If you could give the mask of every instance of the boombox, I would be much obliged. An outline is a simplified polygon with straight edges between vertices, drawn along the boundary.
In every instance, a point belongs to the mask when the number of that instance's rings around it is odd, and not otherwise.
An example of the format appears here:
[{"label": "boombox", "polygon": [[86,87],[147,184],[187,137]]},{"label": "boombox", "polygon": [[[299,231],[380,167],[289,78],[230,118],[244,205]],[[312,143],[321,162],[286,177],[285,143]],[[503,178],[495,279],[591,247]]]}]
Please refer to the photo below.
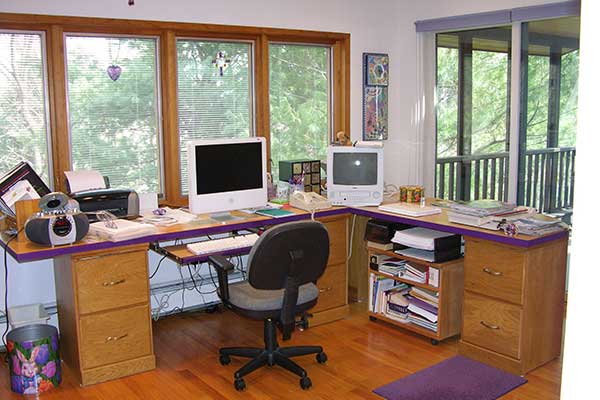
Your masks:
[{"label": "boombox", "polygon": [[41,198],[39,204],[41,211],[31,216],[26,222],[24,227],[27,238],[31,241],[38,244],[55,246],[60,245],[71,244],[82,239],[87,233],[89,229],[89,222],[87,216],[79,211],[77,202],[71,200],[64,194],[60,192],[52,192]]}]

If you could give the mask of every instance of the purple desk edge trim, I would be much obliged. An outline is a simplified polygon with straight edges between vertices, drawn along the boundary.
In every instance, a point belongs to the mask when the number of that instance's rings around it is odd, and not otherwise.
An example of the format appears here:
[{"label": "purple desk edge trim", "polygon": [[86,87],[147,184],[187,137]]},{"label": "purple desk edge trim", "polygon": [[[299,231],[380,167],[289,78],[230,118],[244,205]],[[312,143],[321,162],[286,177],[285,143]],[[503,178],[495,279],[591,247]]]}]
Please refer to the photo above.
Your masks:
[{"label": "purple desk edge trim", "polygon": [[447,232],[454,233],[476,238],[483,239],[505,244],[527,248],[558,239],[568,235],[568,231],[562,231],[530,240],[525,240],[518,238],[493,234],[480,231],[476,231],[458,226],[441,225],[423,220],[403,217],[399,215],[392,215],[385,213],[376,212],[369,210],[353,208],[351,213],[363,216],[391,221],[404,223],[416,226],[434,229]]},{"label": "purple desk edge trim", "polygon": [[[225,232],[233,230],[241,230],[301,220],[309,219],[311,214],[297,214],[287,217],[266,219],[257,221],[243,222],[236,224],[222,225],[193,229],[187,231],[163,233],[117,242],[106,241],[79,245],[74,247],[70,246],[50,248],[18,255],[8,246],[8,253],[18,262],[26,262],[51,258],[59,256],[97,250],[113,248],[129,245],[188,238]],[[403,217],[399,215],[392,215],[359,208],[347,207],[340,207],[314,213],[316,217],[334,216],[349,213],[364,216],[409,224],[468,236],[526,248],[555,240],[568,235],[567,231],[556,233],[531,240],[527,240],[506,236],[502,236],[455,226],[441,225],[427,221]],[[0,246],[6,249],[5,243],[0,240]]]},{"label": "purple desk edge trim", "polygon": [[[96,250],[115,248],[130,245],[148,243],[159,241],[167,241],[221,233],[236,230],[248,229],[294,221],[305,220],[310,218],[310,214],[296,214],[286,217],[265,219],[256,221],[242,222],[236,224],[220,225],[187,230],[185,231],[162,233],[150,235],[128,240],[116,242],[105,241],[92,243],[83,244],[76,246],[66,246],[49,248],[33,252],[29,252],[24,254],[16,254],[12,248],[8,247],[9,254],[18,262],[27,262],[52,258],[59,256],[72,254]],[[322,217],[346,214],[350,213],[352,210],[346,207],[341,207],[318,212],[314,213],[316,217]],[[0,240],[0,245],[6,249],[5,242]]]}]

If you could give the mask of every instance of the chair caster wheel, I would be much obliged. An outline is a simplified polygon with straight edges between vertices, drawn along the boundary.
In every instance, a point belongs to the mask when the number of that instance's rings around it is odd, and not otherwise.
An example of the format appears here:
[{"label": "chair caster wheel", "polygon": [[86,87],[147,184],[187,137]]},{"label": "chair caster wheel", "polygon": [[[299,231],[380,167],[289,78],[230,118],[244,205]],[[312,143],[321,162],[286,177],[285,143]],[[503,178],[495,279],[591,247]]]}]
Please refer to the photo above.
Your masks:
[{"label": "chair caster wheel", "polygon": [[325,363],[328,359],[326,353],[322,352],[321,352],[317,354],[316,357],[317,362],[321,364]]},{"label": "chair caster wheel", "polygon": [[369,320],[372,321],[376,321],[377,319],[377,318],[373,316],[369,316]]},{"label": "chair caster wheel", "polygon": [[243,391],[246,387],[246,385],[243,379],[241,378],[234,380],[234,386],[237,392],[238,391]]},{"label": "chair caster wheel", "polygon": [[309,377],[307,376],[300,379],[300,385],[303,390],[308,390],[312,385],[312,383]]},{"label": "chair caster wheel", "polygon": [[435,346],[437,346],[439,343],[439,341],[435,339],[431,339],[431,344]]},{"label": "chair caster wheel", "polygon": [[219,360],[221,364],[222,365],[226,365],[230,364],[231,360],[229,356],[227,355],[220,355]]}]

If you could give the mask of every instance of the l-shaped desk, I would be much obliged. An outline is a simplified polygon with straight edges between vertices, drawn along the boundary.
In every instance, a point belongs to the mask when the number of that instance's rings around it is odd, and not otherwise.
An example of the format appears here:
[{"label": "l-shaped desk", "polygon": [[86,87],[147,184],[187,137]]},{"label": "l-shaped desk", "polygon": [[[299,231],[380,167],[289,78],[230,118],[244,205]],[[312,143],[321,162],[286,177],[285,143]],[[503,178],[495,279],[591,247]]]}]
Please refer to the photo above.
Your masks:
[{"label": "l-shaped desk", "polygon": [[[446,213],[416,218],[383,212],[374,207],[334,207],[314,213],[315,217],[326,225],[330,235],[330,256],[326,271],[317,283],[320,293],[312,324],[318,324],[342,318],[348,313],[348,248],[350,241],[350,216],[355,215],[424,227],[463,235],[465,240],[463,312],[460,353],[518,374],[523,374],[555,358],[560,354],[563,322],[568,233],[564,231],[540,237],[517,235],[512,238],[501,233],[448,222]],[[86,238],[77,244],[58,247],[44,247],[25,240],[12,240],[7,248],[8,253],[19,263],[53,258],[58,312],[63,360],[75,373],[83,386],[148,370],[155,367],[150,312],[147,251],[150,244],[250,229],[310,218],[310,213],[295,209],[295,215],[281,218],[271,218],[239,213],[242,219],[226,223],[214,223],[207,216],[191,223],[158,228],[158,233],[119,242],[102,241]],[[362,237],[351,238],[362,241]]]}]

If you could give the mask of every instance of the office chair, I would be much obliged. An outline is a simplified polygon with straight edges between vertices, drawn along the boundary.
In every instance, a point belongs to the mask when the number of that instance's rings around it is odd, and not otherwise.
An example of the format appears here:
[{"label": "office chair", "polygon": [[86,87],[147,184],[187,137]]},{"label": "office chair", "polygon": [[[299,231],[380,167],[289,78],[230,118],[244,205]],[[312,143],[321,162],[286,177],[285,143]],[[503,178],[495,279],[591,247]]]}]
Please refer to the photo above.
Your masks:
[{"label": "office chair", "polygon": [[281,329],[283,340],[288,340],[296,325],[296,315],[302,315],[300,323],[306,327],[306,311],[316,304],[319,292],[314,282],[323,274],[329,255],[329,238],[325,225],[316,221],[301,221],[278,225],[264,232],[254,245],[249,255],[247,268],[248,280],[227,285],[227,273],[233,269],[233,264],[221,256],[210,256],[209,261],[217,270],[219,282],[219,295],[226,307],[243,316],[264,320],[264,348],[227,347],[219,350],[221,365],[230,364],[230,356],[238,356],[252,359],[234,373],[234,388],[239,391],[245,388],[243,377],[253,371],[266,365],[272,366],[276,364],[300,376],[300,385],[302,389],[308,389],[313,385],[305,370],[289,358],[316,353],[316,360],[320,363],[325,363],[328,359],[321,346],[309,346],[279,347],[276,335],[276,324]]}]

